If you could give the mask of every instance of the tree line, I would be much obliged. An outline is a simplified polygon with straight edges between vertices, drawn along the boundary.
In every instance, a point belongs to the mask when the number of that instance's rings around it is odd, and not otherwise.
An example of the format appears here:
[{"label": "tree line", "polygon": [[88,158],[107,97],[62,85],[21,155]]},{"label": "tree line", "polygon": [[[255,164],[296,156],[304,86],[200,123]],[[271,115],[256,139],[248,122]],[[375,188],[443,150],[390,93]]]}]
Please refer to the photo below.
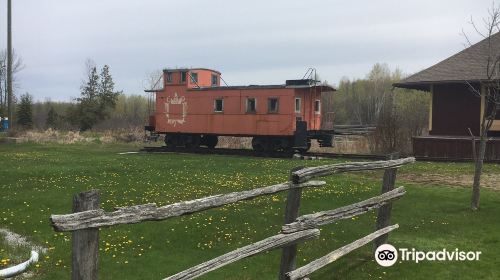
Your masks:
[{"label": "tree line", "polygon": [[[148,98],[144,95],[129,95],[121,93],[116,97],[114,108],[108,108],[106,118],[93,125],[91,129],[100,130],[124,128],[133,128],[145,126],[149,113]],[[56,102],[47,100],[42,102],[36,102],[32,103],[32,128],[41,130],[50,128],[60,130],[81,130],[80,122],[80,118],[77,114],[79,111],[77,102]],[[91,116],[95,116],[93,112]]]},{"label": "tree line", "polygon": [[115,85],[108,65],[103,66],[100,71],[93,61],[87,60],[86,65],[85,79],[80,88],[80,97],[68,102],[53,102],[49,100],[42,102],[33,102],[33,97],[28,93],[22,94],[16,102],[16,108],[15,121],[19,129],[43,129],[78,130],[126,128],[138,127],[144,125],[152,105],[147,96],[143,95],[127,95],[120,91],[115,90]]},{"label": "tree line", "polygon": [[430,94],[426,92],[396,88],[391,85],[404,78],[403,73],[397,69],[392,72],[386,64],[376,63],[364,78],[351,80],[347,78],[342,79],[330,99],[323,101],[333,107],[326,109],[335,112],[334,124],[361,125],[374,126],[376,128],[370,139],[371,151],[377,153],[387,153],[395,151],[399,151],[407,154],[411,153],[411,145],[412,137],[428,133],[428,121],[430,98]]}]

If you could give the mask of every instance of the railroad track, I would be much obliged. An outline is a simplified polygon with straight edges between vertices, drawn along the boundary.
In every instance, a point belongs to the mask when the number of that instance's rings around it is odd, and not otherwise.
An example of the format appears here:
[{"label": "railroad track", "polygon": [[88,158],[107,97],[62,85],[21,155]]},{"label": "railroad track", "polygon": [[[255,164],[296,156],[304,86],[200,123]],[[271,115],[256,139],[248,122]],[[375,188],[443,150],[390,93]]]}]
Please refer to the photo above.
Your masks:
[{"label": "railroad track", "polygon": [[[159,147],[145,147],[140,150],[141,152],[154,153],[178,153],[201,154],[230,155],[259,157],[278,158],[292,158],[298,153],[286,152],[260,152],[249,149],[237,149],[223,148],[215,149],[203,148],[201,147],[196,149],[176,148],[169,148],[165,146]],[[358,159],[366,159],[379,160],[386,159],[386,155],[371,155],[349,154],[323,153],[318,153],[308,152],[300,154],[301,157],[308,158],[335,158]]]},{"label": "railroad track", "polygon": [[274,152],[260,152],[248,149],[232,149],[226,148],[212,149],[200,147],[195,149],[179,148],[171,148],[164,146],[159,147],[145,147],[140,150],[141,152],[156,153],[177,153],[200,154],[228,155],[249,156],[260,157],[283,158],[290,158],[294,155],[292,153]]},{"label": "railroad track", "polygon": [[[229,155],[258,157],[277,158],[292,158],[298,153],[270,152],[259,152],[249,149],[240,149],[220,148],[216,149],[200,148],[190,150],[185,148],[169,148],[165,146],[159,147],[145,147],[140,150],[140,152],[153,153],[176,153],[199,154]],[[383,160],[387,159],[387,155],[361,154],[351,154],[329,153],[320,153],[309,152],[300,154],[300,157],[305,159],[318,158],[338,158],[353,159],[376,160]],[[415,157],[417,161],[440,162],[472,162],[472,159],[455,158],[437,158]],[[500,163],[500,160],[485,160],[485,162],[494,163]]]}]

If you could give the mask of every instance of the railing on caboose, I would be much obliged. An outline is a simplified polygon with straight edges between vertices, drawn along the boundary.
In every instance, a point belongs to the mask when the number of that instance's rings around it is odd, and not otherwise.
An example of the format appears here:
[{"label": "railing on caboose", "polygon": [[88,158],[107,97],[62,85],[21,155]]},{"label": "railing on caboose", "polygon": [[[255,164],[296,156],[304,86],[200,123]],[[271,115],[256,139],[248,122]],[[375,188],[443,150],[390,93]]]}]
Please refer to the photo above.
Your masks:
[{"label": "railing on caboose", "polygon": [[[356,249],[373,241],[375,246],[385,243],[389,232],[397,228],[399,224],[389,225],[393,200],[398,199],[406,193],[403,187],[394,189],[397,168],[409,163],[413,163],[416,159],[411,158],[393,159],[384,161],[343,163],[304,168],[295,168],[290,171],[290,181],[283,183],[245,191],[211,196],[158,207],[153,203],[120,208],[113,212],[106,212],[99,208],[99,190],[93,190],[75,195],[73,201],[73,214],[51,215],[51,221],[55,231],[73,231],[72,240],[72,279],[97,279],[98,272],[99,228],[123,224],[130,224],[148,221],[158,221],[189,214],[237,202],[284,191],[288,191],[285,214],[285,221],[281,233],[235,250],[166,278],[170,280],[177,279],[192,279],[231,263],[273,249],[282,248],[279,279],[303,279],[308,275]],[[298,217],[302,189],[308,187],[320,187],[326,185],[325,181],[312,181],[312,179],[346,172],[376,170],[385,169],[381,195],[353,204],[332,210],[323,211]],[[378,207],[379,211],[375,227],[376,231],[365,236],[301,267],[296,269],[297,244],[320,236],[319,227],[339,220],[358,216]]]}]

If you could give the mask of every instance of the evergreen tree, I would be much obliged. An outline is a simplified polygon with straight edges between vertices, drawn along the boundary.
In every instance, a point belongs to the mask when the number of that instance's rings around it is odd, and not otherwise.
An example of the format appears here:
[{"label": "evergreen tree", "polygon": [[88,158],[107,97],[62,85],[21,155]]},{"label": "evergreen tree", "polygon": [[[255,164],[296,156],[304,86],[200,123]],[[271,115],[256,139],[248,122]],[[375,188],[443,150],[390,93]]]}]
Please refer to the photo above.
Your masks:
[{"label": "evergreen tree", "polygon": [[65,123],[71,127],[79,127],[80,123],[80,111],[79,104],[73,104],[71,103],[66,107],[63,114],[62,119]]},{"label": "evergreen tree", "polygon": [[121,92],[114,92],[114,82],[110,73],[109,72],[109,66],[105,64],[101,71],[100,78],[100,83],[98,87],[98,94],[100,101],[100,110],[102,119],[108,118],[110,113],[109,110],[115,107],[118,96]]},{"label": "evergreen tree", "polygon": [[17,107],[17,121],[18,125],[26,129],[31,129],[33,126],[33,120],[32,115],[33,117],[32,106],[32,98],[30,94],[28,93],[21,95],[20,103]]},{"label": "evergreen tree", "polygon": [[77,99],[79,102],[79,121],[81,130],[87,130],[92,128],[92,126],[98,122],[100,118],[99,115],[99,102],[98,98],[99,78],[97,71],[96,66],[90,66],[90,68],[88,71],[88,79],[86,83],[81,87],[81,97]]},{"label": "evergreen tree", "polygon": [[114,83],[111,75],[109,71],[109,67],[107,64],[103,67],[100,75],[97,74],[97,67],[89,63],[90,67],[89,68],[87,80],[81,89],[81,97],[77,99],[79,102],[79,123],[81,131],[90,129],[99,122],[108,118],[110,114],[109,110],[115,108],[117,97],[121,92],[114,91]]},{"label": "evergreen tree", "polygon": [[46,123],[46,127],[49,128],[53,128],[53,129],[57,128],[59,121],[60,117],[51,105],[50,108],[47,114]]}]

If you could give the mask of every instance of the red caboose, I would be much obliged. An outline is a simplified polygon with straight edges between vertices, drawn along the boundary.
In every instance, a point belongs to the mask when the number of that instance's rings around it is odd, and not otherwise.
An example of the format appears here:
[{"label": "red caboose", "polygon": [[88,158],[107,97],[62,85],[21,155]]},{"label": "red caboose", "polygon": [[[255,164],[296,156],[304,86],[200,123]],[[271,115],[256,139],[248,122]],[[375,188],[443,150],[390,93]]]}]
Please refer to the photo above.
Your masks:
[{"label": "red caboose", "polygon": [[332,146],[333,131],[321,130],[321,93],[335,91],[332,87],[325,85],[319,85],[317,81],[310,79],[288,80],[282,85],[220,86],[220,72],[214,70],[202,68],[193,68],[189,69],[163,69],[163,89],[146,91],[156,93],[156,113],[150,117],[150,122],[146,129],[159,134],[165,134],[165,144],[170,147],[184,146],[188,148],[196,148],[202,145],[214,148],[217,144],[219,136],[230,136],[253,137],[252,145],[255,150],[262,151],[282,151],[295,149],[304,150],[309,149],[311,139],[317,139],[321,146]]}]

